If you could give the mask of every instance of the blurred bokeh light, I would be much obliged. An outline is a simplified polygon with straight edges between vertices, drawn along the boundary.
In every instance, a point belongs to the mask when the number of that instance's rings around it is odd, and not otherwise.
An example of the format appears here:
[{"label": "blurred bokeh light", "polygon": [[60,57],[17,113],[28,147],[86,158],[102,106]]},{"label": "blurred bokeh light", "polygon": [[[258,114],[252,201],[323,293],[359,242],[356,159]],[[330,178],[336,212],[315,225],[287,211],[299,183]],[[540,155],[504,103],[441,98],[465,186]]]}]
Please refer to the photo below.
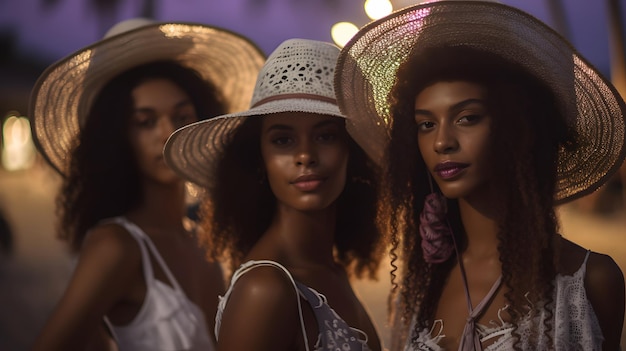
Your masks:
[{"label": "blurred bokeh light", "polygon": [[27,118],[16,113],[10,113],[2,125],[2,154],[1,152],[2,165],[6,171],[14,171],[28,169],[34,164],[36,152],[32,139],[31,134],[30,124]]}]

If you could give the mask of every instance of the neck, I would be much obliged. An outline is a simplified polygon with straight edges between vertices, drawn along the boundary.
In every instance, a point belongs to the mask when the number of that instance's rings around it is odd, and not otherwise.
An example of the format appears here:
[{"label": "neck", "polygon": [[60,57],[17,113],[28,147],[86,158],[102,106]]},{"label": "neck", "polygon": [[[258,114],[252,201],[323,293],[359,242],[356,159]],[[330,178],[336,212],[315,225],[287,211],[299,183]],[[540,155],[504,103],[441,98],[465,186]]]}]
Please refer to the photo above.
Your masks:
[{"label": "neck", "polygon": [[149,181],[145,181],[143,185],[143,198],[141,204],[136,208],[130,211],[128,216],[131,220],[144,227],[152,227],[167,231],[182,229],[182,219],[185,213],[185,201],[184,182],[180,182],[169,184],[162,184]]},{"label": "neck", "polygon": [[499,255],[497,247],[498,243],[497,235],[498,231],[498,225],[492,211],[487,210],[483,207],[464,199],[459,199],[459,207],[462,221],[467,237],[467,247],[462,256],[467,258],[472,257],[479,258],[498,257]]},{"label": "neck", "polygon": [[321,211],[309,212],[305,212],[279,205],[272,222],[265,235],[270,235],[276,237],[283,247],[286,257],[290,264],[294,266],[315,265],[330,265],[334,264],[333,253],[334,239],[336,220],[335,206]]}]

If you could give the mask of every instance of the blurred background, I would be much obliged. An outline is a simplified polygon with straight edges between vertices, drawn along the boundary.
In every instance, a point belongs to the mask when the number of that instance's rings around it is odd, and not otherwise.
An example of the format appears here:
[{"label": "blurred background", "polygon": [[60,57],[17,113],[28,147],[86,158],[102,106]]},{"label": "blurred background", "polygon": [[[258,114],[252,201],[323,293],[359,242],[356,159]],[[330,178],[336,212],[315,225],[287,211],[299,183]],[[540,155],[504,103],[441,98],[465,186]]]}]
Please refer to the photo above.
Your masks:
[{"label": "blurred background", "polygon": [[[33,146],[27,117],[30,90],[41,72],[50,64],[101,38],[111,26],[122,20],[134,17],[147,17],[165,21],[184,21],[205,23],[229,29],[251,38],[268,54],[283,40],[296,37],[329,41],[341,46],[360,27],[387,12],[419,2],[406,0],[118,0],[0,0],[0,186],[0,350],[27,350],[62,292],[71,271],[72,260],[54,233],[54,200],[60,179],[37,154]],[[624,57],[624,0],[502,0],[501,2],[520,8],[546,22],[564,36],[624,94],[626,85],[626,68]],[[581,245],[596,251],[611,255],[626,273],[626,165],[604,188],[591,195],[559,208],[563,235]],[[386,297],[390,285],[386,264],[375,282],[355,282],[356,287],[380,328],[384,342],[388,341],[388,329],[386,325]],[[626,332],[622,337],[622,346],[626,345]]]}]

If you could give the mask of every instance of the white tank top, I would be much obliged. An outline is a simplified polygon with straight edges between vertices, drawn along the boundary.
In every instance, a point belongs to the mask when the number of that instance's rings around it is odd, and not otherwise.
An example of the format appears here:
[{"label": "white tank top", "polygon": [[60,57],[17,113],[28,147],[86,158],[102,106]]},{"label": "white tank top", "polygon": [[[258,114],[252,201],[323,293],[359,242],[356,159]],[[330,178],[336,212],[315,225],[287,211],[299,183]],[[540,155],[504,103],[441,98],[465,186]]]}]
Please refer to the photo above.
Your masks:
[{"label": "white tank top", "polygon": [[[139,312],[129,324],[122,326],[113,325],[105,316],[105,321],[109,326],[120,351],[140,351],[144,350],[157,351],[191,350],[214,351],[215,347],[208,334],[208,330],[204,315],[200,308],[186,297],[184,292],[168,268],[155,246],[146,234],[136,225],[123,217],[116,217],[105,222],[115,223],[125,228],[137,241],[141,250],[143,273],[146,283],[146,295]],[[154,257],[167,277],[171,286],[156,279],[151,265],[150,254]]]}]

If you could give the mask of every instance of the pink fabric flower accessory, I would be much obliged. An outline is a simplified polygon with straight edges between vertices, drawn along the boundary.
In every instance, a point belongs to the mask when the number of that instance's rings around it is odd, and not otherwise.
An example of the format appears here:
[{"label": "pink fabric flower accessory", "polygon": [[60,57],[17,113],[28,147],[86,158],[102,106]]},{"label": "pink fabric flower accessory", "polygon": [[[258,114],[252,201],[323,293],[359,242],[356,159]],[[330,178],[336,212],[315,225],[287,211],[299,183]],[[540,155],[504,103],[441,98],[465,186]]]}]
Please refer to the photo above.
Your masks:
[{"label": "pink fabric flower accessory", "polygon": [[419,231],[422,239],[421,244],[424,258],[427,263],[441,263],[446,261],[451,255],[454,250],[453,234],[447,222],[446,215],[447,211],[446,200],[442,194],[434,192],[425,197],[424,207],[420,217]]}]

